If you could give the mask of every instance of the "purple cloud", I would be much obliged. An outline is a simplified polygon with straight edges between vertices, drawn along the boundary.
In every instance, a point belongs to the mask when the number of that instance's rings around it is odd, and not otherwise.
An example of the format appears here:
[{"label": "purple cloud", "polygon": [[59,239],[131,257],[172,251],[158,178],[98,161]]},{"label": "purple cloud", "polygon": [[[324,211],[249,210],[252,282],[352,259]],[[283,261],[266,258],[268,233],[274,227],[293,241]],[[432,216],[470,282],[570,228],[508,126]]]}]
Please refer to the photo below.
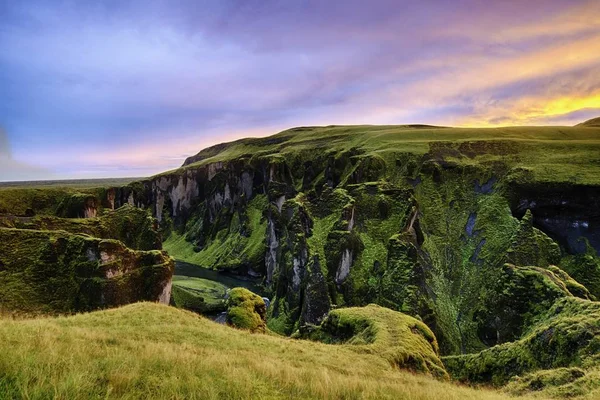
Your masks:
[{"label": "purple cloud", "polygon": [[[192,154],[209,144],[250,135],[266,135],[294,125],[371,123],[504,124],[570,122],[579,115],[595,112],[600,72],[600,43],[600,3],[593,1],[463,1],[451,2],[373,1],[202,1],[102,1],[90,3],[36,0],[0,3],[0,84],[3,100],[0,104],[0,122],[9,130],[14,160],[31,160],[63,177],[124,176],[155,173],[181,165],[184,154]],[[547,110],[547,115],[536,115],[535,107]],[[576,102],[559,102],[560,98],[582,99]]]}]

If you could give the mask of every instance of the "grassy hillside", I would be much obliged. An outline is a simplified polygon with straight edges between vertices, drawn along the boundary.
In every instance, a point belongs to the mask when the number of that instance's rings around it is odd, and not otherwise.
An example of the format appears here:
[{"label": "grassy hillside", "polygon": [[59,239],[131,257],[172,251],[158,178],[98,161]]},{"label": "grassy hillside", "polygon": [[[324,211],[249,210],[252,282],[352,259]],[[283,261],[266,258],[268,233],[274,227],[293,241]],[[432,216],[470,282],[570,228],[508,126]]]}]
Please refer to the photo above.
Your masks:
[{"label": "grassy hillside", "polygon": [[0,393],[3,398],[56,399],[106,398],[113,399],[151,398],[188,399],[283,399],[287,398],[358,399],[434,399],[439,400],[478,399],[489,400],[510,398],[490,391],[471,389],[398,370],[376,354],[353,349],[352,345],[331,345],[245,332],[217,324],[188,312],[150,303],[139,303],[121,308],[68,317],[19,321],[0,320]]},{"label": "grassy hillside", "polygon": [[[421,155],[434,150],[447,160],[453,160],[465,165],[501,161],[514,168],[524,168],[531,172],[536,181],[585,183],[597,183],[600,170],[598,159],[600,152],[600,129],[590,129],[588,125],[573,127],[513,127],[491,128],[450,128],[426,126],[349,126],[303,127],[290,129],[269,137],[260,139],[250,138],[215,146],[204,150],[187,160],[185,166],[195,166],[244,157],[261,157],[279,154],[282,159],[307,158],[310,153],[321,151],[333,153],[358,149],[366,151],[364,156],[380,156],[386,161],[392,161],[393,155],[403,152]],[[437,141],[435,148],[430,145]]]},{"label": "grassy hillside", "polygon": [[600,127],[600,117],[596,118],[594,118],[586,121],[582,123],[577,125],[579,127]]}]

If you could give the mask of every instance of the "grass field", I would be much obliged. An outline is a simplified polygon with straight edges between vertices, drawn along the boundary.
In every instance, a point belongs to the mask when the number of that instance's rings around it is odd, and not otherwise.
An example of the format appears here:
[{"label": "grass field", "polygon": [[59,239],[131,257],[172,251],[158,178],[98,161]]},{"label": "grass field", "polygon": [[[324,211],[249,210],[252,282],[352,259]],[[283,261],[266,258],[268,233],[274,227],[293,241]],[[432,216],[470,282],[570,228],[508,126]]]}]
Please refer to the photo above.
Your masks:
[{"label": "grass field", "polygon": [[150,303],[139,303],[116,309],[68,317],[16,321],[0,320],[0,397],[7,399],[17,398],[36,399],[77,399],[98,398],[121,399],[153,398],[164,399],[376,399],[496,400],[513,398],[493,391],[472,389],[399,370],[378,355],[353,349],[352,345],[332,345],[240,331],[213,322],[186,311]]},{"label": "grass field", "polygon": [[445,159],[466,164],[501,161],[513,168],[523,168],[531,172],[535,180],[542,182],[596,183],[600,172],[600,128],[593,126],[562,127],[558,126],[483,128],[450,128],[426,126],[384,126],[364,125],[354,126],[302,127],[290,129],[265,138],[248,138],[206,149],[186,161],[189,166],[196,166],[243,157],[280,156],[289,160],[320,149],[330,152],[348,151],[352,149],[360,149],[367,155],[376,155],[389,162],[388,158],[403,152],[421,155],[432,151],[431,142],[442,142],[441,150]]}]

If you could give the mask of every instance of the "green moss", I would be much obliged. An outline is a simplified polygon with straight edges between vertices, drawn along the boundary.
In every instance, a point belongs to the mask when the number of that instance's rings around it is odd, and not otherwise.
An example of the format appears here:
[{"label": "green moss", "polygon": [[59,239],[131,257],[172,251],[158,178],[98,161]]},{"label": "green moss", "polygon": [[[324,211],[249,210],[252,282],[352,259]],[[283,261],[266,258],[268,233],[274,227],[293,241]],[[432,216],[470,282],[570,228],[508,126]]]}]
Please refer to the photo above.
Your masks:
[{"label": "green moss", "polygon": [[275,298],[267,314],[267,327],[274,332],[283,335],[289,335],[293,333],[297,321],[293,318],[294,312],[290,311],[289,308],[288,303],[284,301],[278,301]]},{"label": "green moss", "polygon": [[573,280],[568,274],[556,267],[543,268],[537,267],[522,267],[506,264],[497,280],[495,285],[490,285],[487,293],[486,300],[476,314],[479,336],[488,346],[515,340],[525,331],[538,321],[547,309],[551,307],[556,300],[563,297],[571,297],[575,294],[587,299],[590,295],[585,288]]},{"label": "green moss", "polygon": [[18,188],[0,188],[0,214],[9,214],[21,216],[37,214],[48,215],[56,215],[58,205],[70,196],[69,190],[57,188],[38,188],[20,187]]},{"label": "green moss", "polygon": [[537,265],[543,267],[550,265],[555,265],[560,262],[561,254],[559,246],[551,239],[541,231],[533,227],[533,217],[529,209],[522,219],[518,230],[514,238],[512,246],[508,251],[508,261],[517,265]]},{"label": "green moss", "polygon": [[597,354],[600,349],[600,303],[588,301],[572,297],[565,297],[557,300],[554,304],[522,338],[516,341],[496,346],[476,354],[445,357],[443,361],[452,377],[461,381],[475,383],[490,383],[496,385],[502,385],[508,382],[512,377],[539,370],[572,367],[590,368],[598,362]]},{"label": "green moss", "polygon": [[13,313],[61,313],[81,311],[114,306],[142,300],[157,301],[171,277],[174,266],[173,260],[160,251],[132,251],[118,241],[97,239],[88,236],[71,234],[63,231],[45,231],[10,229],[0,228],[0,280],[0,307],[3,311]]},{"label": "green moss", "polygon": [[581,238],[585,243],[586,251],[580,254],[574,255],[568,255],[563,258],[560,263],[561,268],[563,269],[578,282],[582,284],[598,299],[600,299],[600,259],[594,249],[585,238]]},{"label": "green moss", "polygon": [[42,230],[61,230],[76,234],[84,234],[99,238],[120,240],[129,248],[141,250],[162,249],[161,236],[157,229],[157,222],[150,214],[148,210],[144,210],[127,205],[116,210],[104,212],[102,216],[94,218],[62,218],[51,216],[38,216],[31,218],[20,218],[0,217],[0,225],[4,219],[4,226],[11,222],[10,226],[21,229]]},{"label": "green moss", "polygon": [[435,336],[425,324],[407,315],[375,305],[370,305],[360,308],[348,308],[333,310],[319,327],[308,327],[299,333],[300,337],[332,344],[342,344],[351,345],[352,349],[360,353],[376,354],[386,359],[398,368],[411,370],[432,375],[439,378],[447,378],[448,376],[439,357],[439,350]]},{"label": "green moss", "polygon": [[[566,368],[559,368],[548,370],[537,371],[526,375],[522,377],[517,376],[510,380],[505,390],[514,395],[525,395],[534,392],[541,392],[552,397],[572,398],[584,395],[590,390],[590,387],[584,383],[586,373],[583,369],[575,367],[570,367]],[[600,381],[593,386],[600,386]]]},{"label": "green moss", "polygon": [[227,300],[227,323],[237,328],[251,331],[252,332],[264,332],[266,327],[266,306],[263,299],[257,295],[244,288],[234,288],[229,292],[229,296]]},{"label": "green moss", "polygon": [[206,243],[201,247],[193,241],[205,230],[201,222],[205,211],[203,207],[199,208],[196,217],[188,220],[185,236],[173,231],[164,244],[164,248],[175,258],[207,268],[218,269],[236,269],[241,267],[252,268],[263,271],[264,256],[266,249],[265,241],[266,227],[266,221],[263,217],[263,211],[267,205],[266,196],[260,195],[252,199],[245,210],[228,214],[226,220],[230,221],[225,226],[206,239]]},{"label": "green moss", "polygon": [[172,292],[171,302],[177,307],[190,310],[195,312],[207,314],[221,312],[226,310],[225,300],[227,293],[227,287],[217,282],[205,279],[182,276],[173,275]]}]

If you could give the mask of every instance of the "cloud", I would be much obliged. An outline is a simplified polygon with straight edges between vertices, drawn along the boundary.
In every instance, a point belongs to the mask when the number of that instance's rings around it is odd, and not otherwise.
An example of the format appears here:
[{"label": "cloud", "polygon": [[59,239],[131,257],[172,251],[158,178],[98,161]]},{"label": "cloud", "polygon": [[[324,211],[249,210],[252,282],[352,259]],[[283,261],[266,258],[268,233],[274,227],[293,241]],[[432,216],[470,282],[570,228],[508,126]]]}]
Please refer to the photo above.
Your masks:
[{"label": "cloud", "polygon": [[36,167],[13,159],[9,145],[8,136],[4,130],[0,126],[0,181],[19,181],[43,179],[50,179],[53,175],[48,171],[42,168]]},{"label": "cloud", "polygon": [[14,160],[32,160],[62,176],[154,173],[180,165],[184,154],[194,154],[204,146],[248,135],[263,136],[296,125],[371,123],[430,123],[448,125],[475,125],[567,123],[598,108],[600,65],[600,4],[596,1],[569,2],[550,0],[488,2],[471,0],[417,2],[391,0],[365,1],[272,1],[209,0],[201,3],[190,0],[121,1],[105,0],[91,3],[33,0],[26,2],[0,2],[0,85],[3,89],[0,118],[11,133]]}]

